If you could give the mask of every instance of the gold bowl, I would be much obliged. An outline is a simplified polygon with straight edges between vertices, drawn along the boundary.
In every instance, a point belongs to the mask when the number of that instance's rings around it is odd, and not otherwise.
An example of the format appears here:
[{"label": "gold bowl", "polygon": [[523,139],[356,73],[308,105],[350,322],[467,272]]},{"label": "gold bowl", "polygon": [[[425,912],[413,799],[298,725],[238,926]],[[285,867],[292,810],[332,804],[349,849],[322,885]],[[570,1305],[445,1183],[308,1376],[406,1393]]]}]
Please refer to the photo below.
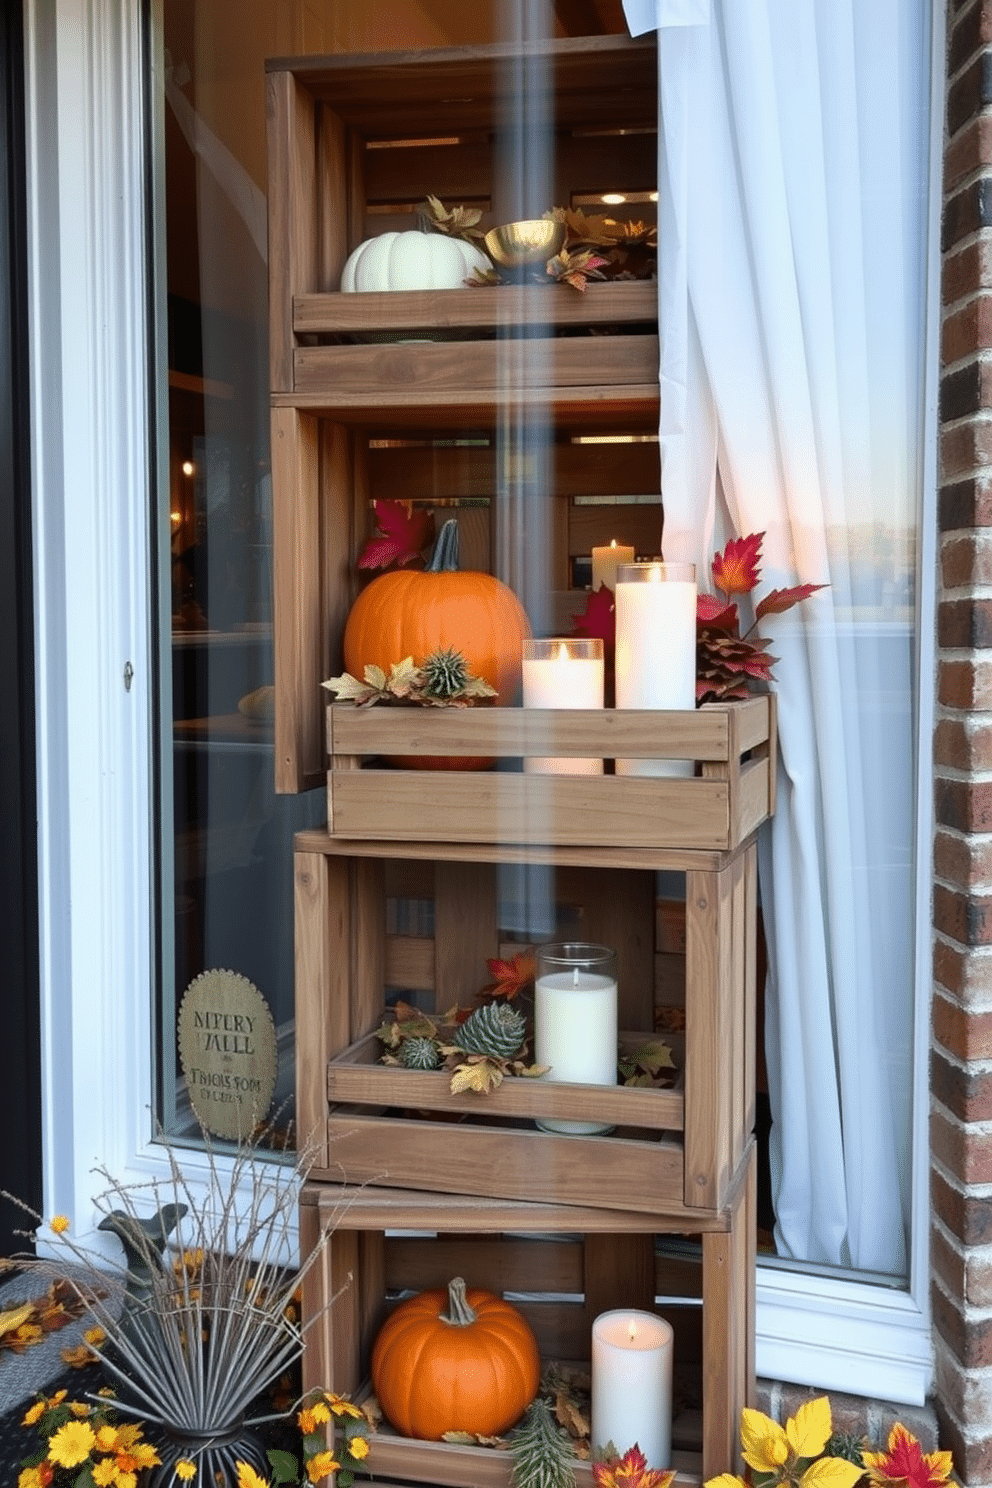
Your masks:
[{"label": "gold bowl", "polygon": [[543,264],[561,250],[566,236],[565,224],[551,219],[537,219],[515,222],[491,229],[484,238],[485,248],[493,260],[502,268],[517,269]]}]

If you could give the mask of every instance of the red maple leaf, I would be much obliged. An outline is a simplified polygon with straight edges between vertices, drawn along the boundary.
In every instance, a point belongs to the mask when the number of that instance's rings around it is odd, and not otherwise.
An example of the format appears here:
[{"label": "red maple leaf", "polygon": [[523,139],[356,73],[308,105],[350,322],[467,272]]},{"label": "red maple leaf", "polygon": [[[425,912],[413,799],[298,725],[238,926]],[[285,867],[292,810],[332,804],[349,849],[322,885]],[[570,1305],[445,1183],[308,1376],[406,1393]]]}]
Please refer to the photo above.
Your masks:
[{"label": "red maple leaf", "polygon": [[733,602],[726,604],[714,596],[701,592],[697,597],[697,611],[696,615],[697,625],[736,632],[739,622],[737,605]]},{"label": "red maple leaf", "polygon": [[763,532],[736,539],[729,539],[722,553],[715,554],[712,564],[712,575],[716,587],[725,594],[750,593],[758,583],[760,551],[764,536]]},{"label": "red maple leaf", "polygon": [[765,615],[773,613],[782,613],[809,597],[813,593],[828,586],[820,584],[805,584],[789,588],[772,590],[756,605],[755,616],[757,621]]},{"label": "red maple leaf", "polygon": [[937,1488],[947,1482],[952,1469],[952,1453],[944,1451],[924,1454],[918,1440],[900,1423],[896,1423],[890,1431],[886,1453],[863,1452],[863,1457],[872,1485],[886,1485],[897,1482],[905,1482],[911,1488]]},{"label": "red maple leaf", "polygon": [[536,970],[536,958],[533,952],[528,950],[516,954],[509,960],[498,958],[487,958],[487,968],[494,981],[481,990],[480,997],[489,994],[492,998],[501,997],[510,1001],[529,989],[534,981]]},{"label": "red maple leaf", "polygon": [[416,559],[433,536],[434,526],[433,514],[427,510],[416,510],[410,501],[384,499],[372,502],[377,528],[357,559],[358,569],[383,569],[393,563],[402,566]]},{"label": "red maple leaf", "polygon": [[605,648],[614,647],[616,622],[614,593],[605,585],[600,584],[599,588],[589,594],[584,612],[575,618],[573,625],[573,635],[577,636],[602,639]]},{"label": "red maple leaf", "polygon": [[592,1464],[593,1479],[598,1488],[668,1488],[675,1476],[675,1470],[650,1469],[639,1447],[636,1443],[621,1458]]}]

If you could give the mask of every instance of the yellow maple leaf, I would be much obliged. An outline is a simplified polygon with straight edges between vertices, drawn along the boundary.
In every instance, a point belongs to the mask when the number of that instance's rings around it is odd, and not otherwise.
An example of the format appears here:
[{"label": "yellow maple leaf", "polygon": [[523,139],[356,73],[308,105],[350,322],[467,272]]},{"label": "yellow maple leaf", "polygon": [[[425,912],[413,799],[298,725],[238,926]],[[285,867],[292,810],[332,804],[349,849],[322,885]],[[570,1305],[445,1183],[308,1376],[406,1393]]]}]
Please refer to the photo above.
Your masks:
[{"label": "yellow maple leaf", "polygon": [[796,1457],[806,1459],[818,1457],[823,1451],[830,1436],[832,1428],[830,1404],[826,1395],[803,1404],[787,1422],[785,1430],[788,1443]]},{"label": "yellow maple leaf", "polygon": [[800,1479],[800,1488],[852,1488],[864,1474],[863,1468],[844,1459],[832,1457],[822,1457],[811,1463]]},{"label": "yellow maple leaf", "polygon": [[746,1488],[745,1480],[739,1476],[728,1473],[724,1473],[706,1481],[704,1488]]},{"label": "yellow maple leaf", "polygon": [[503,1071],[490,1060],[483,1058],[457,1066],[452,1075],[450,1083],[450,1090],[453,1095],[468,1091],[474,1091],[484,1094],[497,1087],[503,1082]]}]

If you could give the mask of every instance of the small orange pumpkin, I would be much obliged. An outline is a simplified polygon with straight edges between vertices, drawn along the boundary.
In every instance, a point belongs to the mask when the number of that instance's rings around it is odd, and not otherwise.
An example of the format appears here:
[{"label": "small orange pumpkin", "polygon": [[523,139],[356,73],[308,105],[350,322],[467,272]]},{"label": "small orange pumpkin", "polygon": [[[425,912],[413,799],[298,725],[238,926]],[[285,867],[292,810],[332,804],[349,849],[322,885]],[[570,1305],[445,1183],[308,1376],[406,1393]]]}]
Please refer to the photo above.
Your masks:
[{"label": "small orange pumpkin", "polygon": [[540,1380],[540,1357],[534,1334],[519,1311],[494,1293],[466,1286],[462,1278],[454,1278],[446,1290],[426,1291],[401,1303],[384,1324],[373,1347],[370,1370],[373,1388],[386,1418],[402,1435],[437,1441],[448,1431],[497,1436],[515,1423],[535,1398]]},{"label": "small orange pumpkin", "polygon": [[[451,648],[461,652],[470,671],[497,689],[496,704],[513,703],[520,684],[523,641],[532,634],[525,610],[511,589],[489,573],[458,570],[458,525],[453,517],[444,523],[427,567],[423,571],[402,569],[381,574],[361,591],[348,617],[343,638],[344,666],[354,677],[362,678],[366,665],[376,665],[388,674],[391,666],[409,656],[418,667],[435,650]],[[490,762],[478,759],[404,758],[398,762],[420,768],[481,768]]]}]

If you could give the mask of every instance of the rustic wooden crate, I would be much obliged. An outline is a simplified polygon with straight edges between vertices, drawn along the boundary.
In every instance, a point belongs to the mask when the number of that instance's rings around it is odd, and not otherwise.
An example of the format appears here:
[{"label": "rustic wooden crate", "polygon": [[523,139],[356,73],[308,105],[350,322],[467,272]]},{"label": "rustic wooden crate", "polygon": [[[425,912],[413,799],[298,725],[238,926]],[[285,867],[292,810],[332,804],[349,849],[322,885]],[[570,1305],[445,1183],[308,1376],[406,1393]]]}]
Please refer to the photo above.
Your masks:
[{"label": "rustic wooden crate", "polygon": [[[684,1220],[678,1230],[701,1241],[701,1264],[684,1304],[686,1265],[672,1267],[656,1250],[657,1217],[552,1204],[508,1205],[489,1198],[468,1199],[372,1187],[356,1191],[331,1184],[309,1184],[302,1193],[301,1247],[309,1251],[322,1229],[333,1228],[329,1245],[304,1287],[304,1317],[314,1320],[304,1357],[304,1388],[323,1387],[362,1397],[371,1345],[395,1297],[445,1284],[457,1274],[471,1284],[511,1296],[533,1326],[544,1361],[588,1362],[591,1325],[598,1312],[623,1305],[660,1313],[674,1324],[676,1374],[698,1378],[703,1400],[701,1423],[690,1415],[673,1420],[673,1464],[687,1485],[736,1468],[739,1410],[754,1399],[755,1169],[753,1147],[748,1149],[723,1209]],[[430,1483],[450,1488],[507,1488],[511,1466],[506,1452],[405,1439],[386,1426],[371,1438],[370,1469],[376,1478]],[[587,1463],[576,1463],[578,1488],[589,1488],[593,1479]]]},{"label": "rustic wooden crate", "polygon": [[[332,704],[328,709],[328,829],[335,837],[403,841],[490,842],[631,848],[677,847],[732,851],[748,838],[774,810],[775,723],[773,698],[768,695],[693,711],[589,710],[356,708],[353,704]],[[691,759],[699,762],[699,778],[524,773],[518,766],[524,756]],[[362,760],[393,756],[480,756],[512,761],[516,769],[485,772],[355,768]]]},{"label": "rustic wooden crate", "polygon": [[[451,1096],[447,1076],[378,1065],[371,1033],[382,1021],[386,988],[425,993],[436,1010],[469,1005],[487,980],[486,959],[505,949],[498,923],[497,868],[521,859],[521,850],[486,844],[342,842],[322,832],[308,832],[297,837],[296,902],[298,1119],[302,1133],[320,1140],[317,1173],[324,1177],[465,1194],[487,1193],[529,1202],[547,1200],[674,1215],[721,1209],[754,1124],[755,880],[754,842],[734,852],[536,848],[523,857],[569,875],[568,895],[580,908],[580,936],[616,947],[619,962],[620,1026],[634,1035],[652,1035],[659,952],[656,947],[655,872],[661,867],[685,873],[685,1028],[679,1084],[673,1090],[597,1087],[510,1078],[488,1095]],[[386,858],[401,850],[408,859],[432,864],[433,936],[387,935]],[[615,1133],[589,1136],[550,1133],[531,1127],[536,1116],[616,1121]]]},{"label": "rustic wooden crate", "polygon": [[[543,187],[558,205],[581,205],[605,191],[648,197],[656,185],[656,67],[654,38],[595,37],[531,44],[353,57],[278,59],[269,64],[269,245],[277,790],[296,791],[317,786],[324,767],[320,681],[341,668],[340,636],[358,584],[353,562],[369,530],[369,501],[397,493],[433,507],[456,501],[464,566],[497,572],[520,596],[536,625],[557,632],[583,602],[572,583],[575,560],[614,538],[651,557],[660,550],[661,504],[639,505],[633,497],[659,492],[657,443],[578,445],[571,438],[595,434],[653,440],[658,420],[657,294],[653,281],[592,284],[583,295],[555,285],[349,295],[336,292],[342,266],[352,247],[378,232],[412,225],[410,209],[430,192],[481,206],[484,227],[545,210],[553,201],[527,202],[508,164],[505,133],[521,119],[521,79],[546,81],[554,170]],[[519,572],[516,541],[526,511],[527,531],[544,530],[543,572]],[[654,204],[641,199],[625,210],[649,220]],[[620,499],[618,505],[580,505],[590,498]],[[466,447],[466,435],[489,444]]]}]

